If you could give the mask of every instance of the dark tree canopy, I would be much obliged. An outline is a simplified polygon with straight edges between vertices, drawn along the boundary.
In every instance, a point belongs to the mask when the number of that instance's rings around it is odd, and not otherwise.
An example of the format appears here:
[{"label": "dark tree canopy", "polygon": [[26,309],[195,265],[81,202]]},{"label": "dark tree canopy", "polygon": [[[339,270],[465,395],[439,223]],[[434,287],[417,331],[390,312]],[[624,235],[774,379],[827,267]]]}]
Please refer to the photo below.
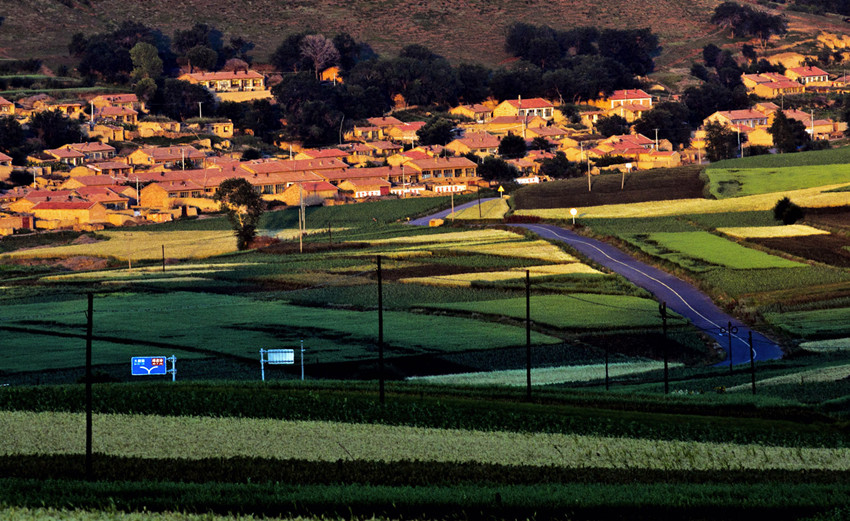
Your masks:
[{"label": "dark tree canopy", "polygon": [[777,111],[774,117],[774,121],[768,129],[773,138],[774,146],[780,153],[796,152],[801,147],[805,145],[810,139],[810,135],[806,132],[806,125],[802,122],[795,119],[788,118],[783,111]]},{"label": "dark tree canopy", "polygon": [[618,115],[613,115],[611,116],[599,118],[595,126],[595,131],[603,136],[608,137],[615,135],[621,135],[629,133],[630,125],[626,119]]},{"label": "dark tree canopy", "polygon": [[705,126],[705,132],[706,154],[708,160],[712,162],[737,157],[739,148],[738,143],[739,138],[743,140],[746,136],[740,136],[734,131],[728,127],[716,122],[711,122]]},{"label": "dark tree canopy", "polygon": [[787,23],[784,17],[770,14],[745,5],[740,5],[734,2],[726,1],[716,7],[710,22],[730,29],[733,36],[742,37],[758,37],[764,45],[772,35],[784,34],[787,30]]},{"label": "dark tree canopy", "polygon": [[237,249],[242,250],[247,249],[254,238],[260,218],[265,209],[265,204],[257,190],[244,178],[230,178],[221,182],[214,196],[215,201],[220,202],[221,206],[232,226],[237,239]]},{"label": "dark tree canopy", "polygon": [[500,156],[509,159],[517,159],[525,156],[527,149],[526,141],[523,137],[509,133],[501,139],[498,149]]},{"label": "dark tree canopy", "polygon": [[487,156],[481,162],[477,169],[477,173],[485,180],[493,180],[503,182],[512,182],[515,178],[519,176],[519,172],[517,168],[507,162],[503,159],[492,156]]},{"label": "dark tree canopy", "polygon": [[65,144],[74,143],[78,143],[84,141],[85,137],[80,128],[79,121],[70,119],[57,109],[53,111],[42,111],[34,113],[31,118],[29,124],[30,130],[39,141],[44,145],[40,148],[48,149],[57,148]]},{"label": "dark tree canopy", "polygon": [[418,140],[421,145],[445,145],[454,139],[453,131],[455,127],[454,121],[438,116],[428,120],[424,126],[417,131]]},{"label": "dark tree canopy", "polygon": [[213,113],[215,105],[215,99],[210,91],[203,87],[184,81],[170,78],[165,79],[161,88],[157,89],[152,108],[158,112],[176,120],[185,120],[196,116],[199,112],[198,102],[202,104],[201,109]]},{"label": "dark tree canopy", "polygon": [[133,64],[129,52],[135,45],[141,42],[147,43],[156,47],[164,62],[170,58],[168,40],[160,31],[145,26],[137,22],[125,21],[115,31],[86,36],[81,33],[74,34],[68,47],[70,54],[80,60],[78,68],[82,75],[100,77],[107,81],[124,83],[128,81],[133,68]]},{"label": "dark tree canopy", "polygon": [[583,173],[581,164],[569,161],[563,152],[557,152],[554,158],[547,158],[542,161],[540,170],[540,174],[556,178],[565,178],[580,177]]},{"label": "dark tree canopy", "polygon": [[687,145],[690,141],[691,128],[688,122],[688,109],[683,104],[672,102],[663,102],[656,105],[649,111],[645,113],[635,123],[634,127],[637,132],[647,136],[653,136],[656,128],[659,138],[669,140],[674,146]]}]

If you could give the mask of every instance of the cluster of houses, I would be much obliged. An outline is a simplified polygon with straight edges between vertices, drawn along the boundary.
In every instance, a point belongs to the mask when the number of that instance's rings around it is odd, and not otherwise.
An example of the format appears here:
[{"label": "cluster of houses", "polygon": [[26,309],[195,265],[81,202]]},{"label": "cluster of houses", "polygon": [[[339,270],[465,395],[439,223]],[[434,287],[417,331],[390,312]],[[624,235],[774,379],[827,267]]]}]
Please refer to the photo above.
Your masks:
[{"label": "cluster of houses", "polygon": [[[541,98],[517,99],[454,107],[449,112],[464,117],[455,139],[444,146],[417,146],[418,134],[425,121],[405,122],[391,116],[373,117],[347,131],[339,147],[307,150],[289,142],[289,157],[241,161],[239,154],[223,153],[230,145],[225,141],[217,152],[208,140],[195,141],[202,149],[189,145],[116,149],[109,142],[124,142],[137,137],[183,137],[204,132],[225,140],[233,136],[233,122],[200,118],[181,123],[159,116],[145,116],[146,105],[133,94],[105,94],[83,102],[56,102],[42,95],[12,103],[0,97],[0,113],[25,120],[38,110],[59,110],[70,118],[79,118],[91,141],[84,143],[70,143],[29,156],[34,186],[17,188],[0,195],[0,234],[12,233],[17,229],[97,229],[101,226],[164,220],[219,209],[212,197],[222,180],[240,176],[252,184],[264,199],[287,205],[337,204],[379,197],[409,197],[473,191],[486,184],[478,175],[478,158],[497,156],[502,138],[509,135],[521,136],[529,144],[547,143],[547,147],[534,146],[525,157],[507,161],[517,168],[516,184],[529,184],[549,180],[539,172],[543,161],[562,151],[570,161],[586,164],[591,175],[601,171],[591,164],[602,158],[617,157],[609,169],[626,170],[672,167],[701,159],[705,132],[698,131],[689,148],[675,148],[669,141],[634,133],[605,137],[594,133],[599,119],[616,115],[632,124],[653,108],[654,97],[641,89],[628,89],[594,100],[576,118],[568,119],[549,101]],[[262,74],[248,70],[183,74],[180,79],[207,87],[220,99],[241,101],[271,96]],[[784,76],[775,74],[744,75],[744,83],[753,93],[768,99],[829,84],[829,75],[816,67],[789,68]],[[705,123],[718,122],[746,135],[748,144],[773,145],[768,129],[780,107],[767,100],[748,110],[721,111],[707,117]],[[786,116],[803,121],[815,139],[830,138],[846,129],[846,124],[814,118],[814,114],[788,110]],[[13,169],[10,157],[0,153],[0,180]]]}]

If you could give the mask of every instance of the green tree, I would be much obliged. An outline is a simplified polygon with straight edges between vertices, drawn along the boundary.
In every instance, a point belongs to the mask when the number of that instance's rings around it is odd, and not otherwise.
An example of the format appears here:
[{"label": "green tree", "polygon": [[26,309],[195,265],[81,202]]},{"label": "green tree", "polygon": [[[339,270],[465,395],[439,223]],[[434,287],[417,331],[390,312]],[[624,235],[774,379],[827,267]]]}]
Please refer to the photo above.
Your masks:
[{"label": "green tree", "polygon": [[428,120],[424,126],[417,131],[417,136],[420,144],[425,145],[445,145],[454,139],[453,132],[455,125],[453,121],[443,117],[435,116]]},{"label": "green tree", "polygon": [[737,156],[738,148],[738,136],[736,132],[729,128],[717,122],[711,122],[705,126],[706,155],[708,160],[712,162],[732,158]]},{"label": "green tree", "polygon": [[615,135],[621,135],[629,133],[630,126],[627,120],[617,114],[611,116],[599,118],[595,126],[596,132],[606,137],[609,137]]},{"label": "green tree", "polygon": [[804,209],[792,202],[788,197],[784,197],[777,202],[773,209],[774,218],[786,225],[793,224],[804,217]]},{"label": "green tree", "polygon": [[140,100],[144,100],[146,102],[150,102],[154,97],[158,88],[157,83],[151,77],[146,77],[139,80],[134,87],[134,92]]},{"label": "green tree", "polygon": [[526,142],[523,137],[509,133],[509,134],[502,138],[499,144],[498,151],[500,156],[510,159],[520,158],[526,155],[527,147]]},{"label": "green tree", "polygon": [[144,78],[149,78],[155,80],[159,78],[163,71],[163,62],[156,47],[146,42],[138,42],[129,52],[134,68],[131,75],[136,82]]},{"label": "green tree", "polygon": [[569,161],[563,152],[557,152],[554,158],[548,158],[543,160],[540,170],[540,174],[556,178],[565,178],[578,177],[583,175],[582,168],[579,163],[574,163]]},{"label": "green tree", "polygon": [[502,182],[511,182],[520,175],[518,169],[504,160],[493,156],[487,156],[482,161],[477,170],[478,175],[487,180],[494,180]]},{"label": "green tree", "polygon": [[806,144],[810,138],[806,131],[806,127],[803,122],[793,119],[788,118],[782,111],[777,111],[774,117],[774,121],[768,129],[768,132],[772,135],[775,148],[781,153],[797,152],[798,148]]},{"label": "green tree", "polygon": [[187,59],[193,68],[197,67],[204,70],[212,70],[215,68],[218,61],[218,53],[213,49],[204,45],[198,45],[188,50],[186,54]]},{"label": "green tree", "polygon": [[541,136],[537,136],[532,139],[529,149],[534,150],[538,150],[546,152],[550,152],[555,145],[546,138]]},{"label": "green tree", "polygon": [[657,128],[659,138],[668,140],[675,146],[684,145],[690,142],[691,127],[688,122],[689,113],[687,107],[679,103],[673,102],[661,102],[645,113],[634,125],[636,131],[647,136],[652,136]]},{"label": "green tree", "polygon": [[241,251],[249,248],[250,244],[256,235],[256,230],[261,216],[265,209],[265,204],[260,195],[245,178],[230,178],[221,182],[214,196],[215,200],[219,202],[234,230],[237,241],[237,248]]},{"label": "green tree", "polygon": [[29,124],[30,130],[43,145],[43,147],[48,149],[57,148],[65,144],[82,142],[85,137],[81,130],[78,120],[72,120],[58,110],[52,111],[43,111],[34,113],[31,118]]},{"label": "green tree", "polygon": [[23,129],[19,122],[12,116],[2,116],[0,119],[0,151],[11,156],[15,159],[16,151],[24,146],[25,138],[25,134]]},{"label": "green tree", "polygon": [[210,91],[203,87],[185,81],[169,78],[164,81],[161,89],[157,90],[154,106],[160,107],[161,113],[175,120],[183,120],[196,116],[199,111],[198,103],[205,107],[211,112],[215,104],[215,99]]}]

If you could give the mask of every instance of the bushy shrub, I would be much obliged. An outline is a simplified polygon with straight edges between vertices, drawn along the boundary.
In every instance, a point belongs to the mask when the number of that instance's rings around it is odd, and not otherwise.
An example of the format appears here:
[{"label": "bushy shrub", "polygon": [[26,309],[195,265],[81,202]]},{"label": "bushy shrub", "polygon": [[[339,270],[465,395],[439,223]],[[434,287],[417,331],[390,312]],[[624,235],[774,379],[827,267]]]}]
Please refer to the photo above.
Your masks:
[{"label": "bushy shrub", "polygon": [[784,197],[777,202],[773,209],[774,219],[781,221],[784,225],[793,224],[804,217],[804,211],[801,207],[790,201],[789,197]]}]

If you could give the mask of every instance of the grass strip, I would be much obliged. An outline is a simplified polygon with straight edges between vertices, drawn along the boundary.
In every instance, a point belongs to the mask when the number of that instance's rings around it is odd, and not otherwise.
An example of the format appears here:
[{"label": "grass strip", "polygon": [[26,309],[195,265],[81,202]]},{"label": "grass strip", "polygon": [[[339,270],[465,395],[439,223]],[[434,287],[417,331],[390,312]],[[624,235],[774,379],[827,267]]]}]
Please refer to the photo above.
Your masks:
[{"label": "grass strip", "polygon": [[[181,383],[172,384],[97,385],[94,394],[94,410],[100,413],[172,416],[208,416],[344,422],[493,431],[560,433],[636,437],[654,439],[755,443],[770,445],[840,447],[848,446],[848,425],[810,409],[775,400],[740,395],[663,397],[656,396],[538,390],[533,404],[524,402],[524,390],[486,387],[471,388],[389,383],[387,404],[382,405],[377,402],[377,385],[372,382],[330,382],[249,384]],[[0,410],[18,410],[82,412],[84,407],[84,385],[0,388]]]},{"label": "grass strip", "polygon": [[277,516],[288,515],[324,516],[452,519],[565,519],[710,519],[743,520],[754,518],[794,519],[841,507],[850,502],[850,484],[786,484],[778,494],[775,484],[669,484],[665,483],[616,485],[604,484],[492,485],[469,485],[446,487],[395,487],[364,485],[214,484],[130,482],[86,482],[82,481],[1,479],[0,484],[0,504],[33,508],[51,507],[107,510],[200,513]]},{"label": "grass strip", "polygon": [[[610,485],[635,483],[728,484],[732,485],[768,483],[850,484],[850,471],[835,471],[818,469],[798,470],[777,469],[669,470],[638,468],[617,469],[594,467],[573,467],[487,464],[476,462],[443,462],[410,460],[390,462],[358,460],[318,461],[249,457],[188,459],[127,457],[95,454],[93,458],[93,476],[100,481],[168,481],[178,479],[187,483],[270,483],[312,485],[353,484],[392,486],[453,486],[467,484],[529,485],[559,483],[605,483]],[[0,455],[0,474],[8,478],[51,480],[85,480],[85,455],[79,454],[22,455]]]}]

